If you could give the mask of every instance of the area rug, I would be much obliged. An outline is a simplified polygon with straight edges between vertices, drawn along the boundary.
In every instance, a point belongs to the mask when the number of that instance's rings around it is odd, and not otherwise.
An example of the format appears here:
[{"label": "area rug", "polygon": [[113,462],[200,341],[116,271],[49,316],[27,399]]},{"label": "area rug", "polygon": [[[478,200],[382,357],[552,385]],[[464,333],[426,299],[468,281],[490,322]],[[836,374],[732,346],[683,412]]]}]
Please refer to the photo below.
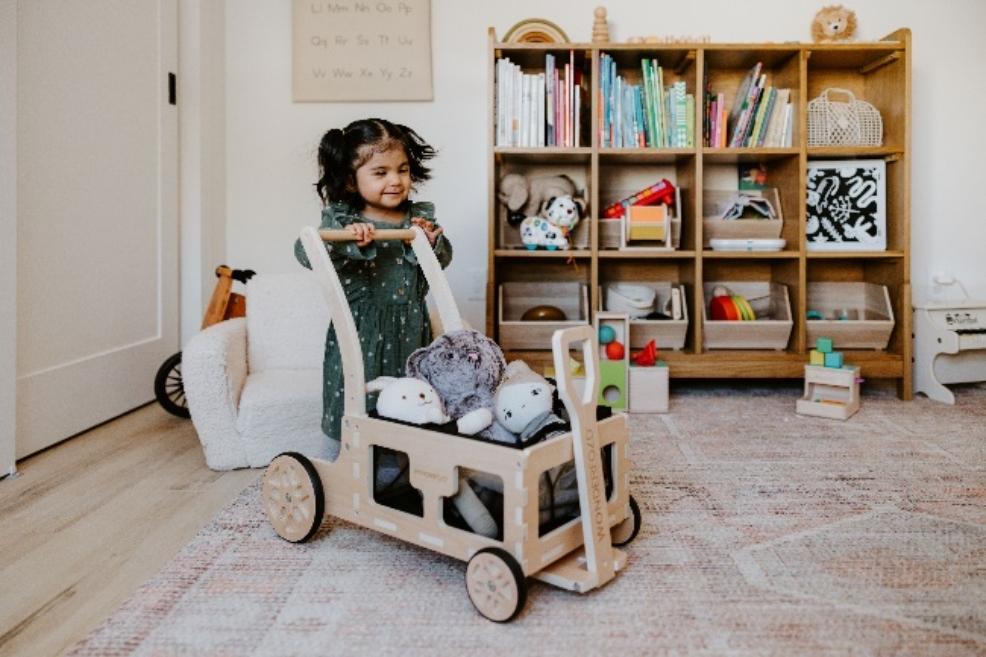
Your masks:
[{"label": "area rug", "polygon": [[464,591],[464,564],[341,521],[330,521],[309,544],[291,545],[274,536],[260,508],[257,484],[247,489],[196,536],[170,564],[70,653],[73,657],[111,656],[476,655],[774,655],[783,656],[826,655],[935,656],[986,655],[986,390],[972,386],[960,390],[956,407],[920,399],[905,404],[886,389],[865,394],[861,411],[846,423],[794,415],[797,386],[779,385],[676,387],[670,415],[632,416],[632,491],[642,507],[643,529],[630,547],[627,568],[606,587],[582,596],[531,581],[527,607],[511,625],[490,623],[475,612]]}]

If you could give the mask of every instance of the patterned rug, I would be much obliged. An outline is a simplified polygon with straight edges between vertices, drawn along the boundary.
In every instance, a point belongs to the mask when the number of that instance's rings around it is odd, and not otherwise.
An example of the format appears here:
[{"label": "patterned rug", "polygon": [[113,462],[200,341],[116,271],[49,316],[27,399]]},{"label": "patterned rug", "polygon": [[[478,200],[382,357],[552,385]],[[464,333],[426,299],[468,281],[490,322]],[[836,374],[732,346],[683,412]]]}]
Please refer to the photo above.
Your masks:
[{"label": "patterned rug", "polygon": [[531,581],[526,609],[511,625],[492,624],[475,613],[464,591],[464,564],[339,521],[328,522],[310,544],[290,545],[275,537],[260,509],[257,485],[248,488],[195,537],[169,565],[69,654],[76,656],[259,655],[543,655],[841,655],[986,655],[986,390],[973,386],[959,388],[956,407],[921,399],[900,403],[889,390],[867,391],[861,411],[847,423],[796,416],[792,410],[800,389],[790,384],[751,386],[676,385],[671,415],[632,417],[632,491],[642,507],[644,528],[628,549],[629,566],[608,586],[583,596]]}]

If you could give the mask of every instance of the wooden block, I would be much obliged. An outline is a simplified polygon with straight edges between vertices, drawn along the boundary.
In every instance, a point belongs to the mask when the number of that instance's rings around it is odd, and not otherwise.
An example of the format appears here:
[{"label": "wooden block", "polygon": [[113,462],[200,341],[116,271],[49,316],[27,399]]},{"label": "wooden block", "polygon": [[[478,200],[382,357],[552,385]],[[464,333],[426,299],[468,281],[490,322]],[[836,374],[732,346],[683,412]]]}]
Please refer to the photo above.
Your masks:
[{"label": "wooden block", "polygon": [[628,369],[624,360],[618,361],[600,361],[599,366],[600,385],[599,392],[599,404],[609,406],[615,410],[622,410],[626,408],[628,400],[627,393],[627,385]]},{"label": "wooden block", "polygon": [[635,241],[664,241],[666,238],[666,226],[664,222],[634,222],[630,224],[628,231],[629,233],[629,239]]},{"label": "wooden block", "polygon": [[833,351],[833,342],[831,338],[825,337],[819,337],[816,343],[816,347],[817,351],[827,354]]},{"label": "wooden block", "polygon": [[629,372],[629,412],[634,413],[668,413],[668,405],[669,371],[667,366],[657,366],[649,367],[631,366]]},{"label": "wooden block", "polygon": [[829,352],[824,354],[824,363],[825,367],[834,368],[843,368],[843,356],[842,352]]},{"label": "wooden block", "polygon": [[810,365],[825,366],[825,355],[827,355],[822,352],[817,350],[812,350],[810,353]]},{"label": "wooden block", "polygon": [[664,222],[667,217],[667,206],[663,205],[655,206],[630,206],[629,211],[629,219],[631,223],[642,222]]}]

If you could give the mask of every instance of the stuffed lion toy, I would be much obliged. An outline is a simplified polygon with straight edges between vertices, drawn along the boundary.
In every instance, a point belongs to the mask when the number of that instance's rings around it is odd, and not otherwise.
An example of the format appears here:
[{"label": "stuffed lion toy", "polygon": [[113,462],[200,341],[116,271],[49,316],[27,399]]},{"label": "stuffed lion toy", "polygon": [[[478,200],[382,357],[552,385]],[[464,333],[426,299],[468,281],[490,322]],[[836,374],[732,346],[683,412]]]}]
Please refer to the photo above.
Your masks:
[{"label": "stuffed lion toy", "polygon": [[834,5],[822,8],[815,16],[812,23],[812,37],[815,42],[824,43],[831,43],[848,41],[854,38],[857,25],[856,17],[854,12],[839,5]]}]

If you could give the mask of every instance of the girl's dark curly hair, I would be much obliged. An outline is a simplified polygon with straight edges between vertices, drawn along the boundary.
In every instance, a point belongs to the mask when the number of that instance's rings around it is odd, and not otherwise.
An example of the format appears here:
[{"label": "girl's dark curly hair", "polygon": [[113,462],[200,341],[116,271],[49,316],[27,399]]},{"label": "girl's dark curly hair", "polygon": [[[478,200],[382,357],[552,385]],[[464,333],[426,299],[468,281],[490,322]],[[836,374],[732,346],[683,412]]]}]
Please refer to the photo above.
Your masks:
[{"label": "girl's dark curly hair", "polygon": [[363,208],[364,202],[356,189],[355,171],[376,153],[385,152],[396,147],[402,147],[408,158],[412,184],[430,179],[430,169],[423,163],[435,156],[436,151],[413,130],[405,126],[377,118],[371,118],[354,121],[342,129],[334,128],[325,133],[321,140],[318,151],[320,177],[315,186],[318,194],[324,204],[341,201],[358,210]]}]

